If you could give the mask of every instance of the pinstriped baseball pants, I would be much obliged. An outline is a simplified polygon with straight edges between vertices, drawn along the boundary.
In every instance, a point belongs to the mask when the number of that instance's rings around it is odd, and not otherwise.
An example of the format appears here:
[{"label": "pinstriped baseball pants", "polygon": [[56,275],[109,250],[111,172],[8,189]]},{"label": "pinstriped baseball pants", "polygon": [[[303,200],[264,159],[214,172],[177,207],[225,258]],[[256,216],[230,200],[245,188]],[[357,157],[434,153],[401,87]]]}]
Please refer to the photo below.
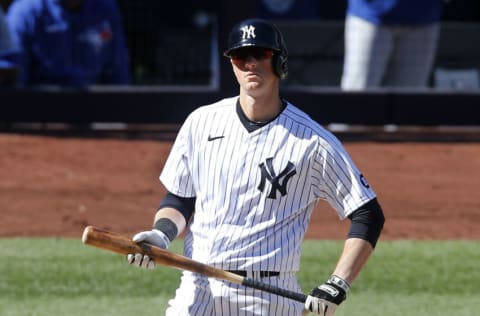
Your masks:
[{"label": "pinstriped baseball pants", "polygon": [[[302,303],[265,292],[235,284],[210,278],[194,273],[188,271],[184,271],[181,280],[180,287],[177,289],[175,298],[170,300],[166,313],[167,316],[208,315],[242,316],[259,315],[279,315],[294,316],[301,315],[304,311],[304,306]],[[259,279],[254,277],[254,278],[278,287],[289,289],[296,292],[302,292],[294,272],[289,273],[283,273],[279,276]],[[252,278],[251,274],[246,277]]]}]

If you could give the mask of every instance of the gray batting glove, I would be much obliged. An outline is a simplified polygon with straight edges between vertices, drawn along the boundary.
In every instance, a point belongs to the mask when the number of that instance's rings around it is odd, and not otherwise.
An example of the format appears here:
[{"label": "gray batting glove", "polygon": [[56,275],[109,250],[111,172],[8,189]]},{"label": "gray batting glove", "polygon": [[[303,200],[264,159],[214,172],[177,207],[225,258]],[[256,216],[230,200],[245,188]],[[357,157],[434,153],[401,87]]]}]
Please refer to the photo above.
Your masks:
[{"label": "gray batting glove", "polygon": [[[132,240],[137,243],[141,242],[145,242],[162,249],[167,249],[170,243],[170,241],[166,235],[161,231],[157,229],[152,229],[151,231],[147,231],[141,232],[133,236]],[[146,255],[139,253],[133,254],[127,254],[127,263],[133,266],[148,269],[152,269],[155,267],[155,263],[153,259]]]},{"label": "gray batting glove", "polygon": [[334,315],[336,309],[339,304],[343,302],[346,298],[346,294],[350,288],[350,286],[347,281],[343,280],[343,279],[333,275],[329,278],[327,282],[313,289],[307,297],[305,304],[305,309],[317,314],[324,316],[330,316]]}]

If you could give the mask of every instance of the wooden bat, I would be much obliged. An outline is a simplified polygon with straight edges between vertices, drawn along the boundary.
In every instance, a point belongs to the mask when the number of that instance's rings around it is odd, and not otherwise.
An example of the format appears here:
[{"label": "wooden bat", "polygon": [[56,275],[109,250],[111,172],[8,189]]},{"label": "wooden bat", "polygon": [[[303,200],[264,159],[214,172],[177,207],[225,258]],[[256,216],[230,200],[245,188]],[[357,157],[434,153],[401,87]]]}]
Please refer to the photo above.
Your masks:
[{"label": "wooden bat", "polygon": [[306,295],[277,287],[230,272],[207,265],[191,259],[154,246],[147,243],[135,243],[129,238],[123,235],[92,226],[87,226],[84,230],[82,237],[83,243],[92,246],[111,251],[116,253],[125,255],[129,254],[140,253],[147,255],[151,258],[158,264],[202,274],[211,277],[253,288],[305,303],[306,299]]}]

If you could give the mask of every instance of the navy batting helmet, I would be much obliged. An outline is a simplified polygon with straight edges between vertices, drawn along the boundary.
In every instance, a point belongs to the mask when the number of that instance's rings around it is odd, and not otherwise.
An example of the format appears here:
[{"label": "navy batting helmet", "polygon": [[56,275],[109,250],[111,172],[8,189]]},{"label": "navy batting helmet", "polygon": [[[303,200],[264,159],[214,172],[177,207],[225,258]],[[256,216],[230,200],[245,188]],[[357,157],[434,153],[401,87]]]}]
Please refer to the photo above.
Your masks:
[{"label": "navy batting helmet", "polygon": [[235,25],[230,32],[228,39],[227,48],[224,53],[225,56],[230,58],[232,51],[244,47],[258,47],[270,49],[274,51],[272,62],[273,62],[273,68],[277,76],[282,79],[286,79],[288,72],[288,64],[287,66],[288,54],[287,49],[280,31],[274,24],[262,19],[247,19]]}]

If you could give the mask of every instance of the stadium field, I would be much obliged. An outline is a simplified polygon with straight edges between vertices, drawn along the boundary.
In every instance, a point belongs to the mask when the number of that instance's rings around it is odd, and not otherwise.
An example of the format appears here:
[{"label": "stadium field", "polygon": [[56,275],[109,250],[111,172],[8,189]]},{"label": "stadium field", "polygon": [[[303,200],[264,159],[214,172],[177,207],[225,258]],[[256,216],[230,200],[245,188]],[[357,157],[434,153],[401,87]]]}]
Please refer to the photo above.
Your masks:
[{"label": "stadium field", "polygon": [[[2,254],[0,261],[0,316],[105,315],[163,315],[169,298],[173,296],[179,281],[180,271],[167,267],[158,267],[154,270],[143,270],[128,266],[122,256],[84,245],[79,238],[0,238]],[[480,271],[477,266],[480,261],[480,244],[475,241],[381,241],[367,265],[354,285],[346,302],[341,305],[336,314],[340,316],[374,315],[405,316],[442,315],[470,316],[477,315],[480,308]],[[343,245],[340,241],[320,241],[306,240],[303,245],[302,265],[299,277],[303,290],[307,291],[327,277]],[[172,251],[181,253],[181,240],[173,242]]]}]

